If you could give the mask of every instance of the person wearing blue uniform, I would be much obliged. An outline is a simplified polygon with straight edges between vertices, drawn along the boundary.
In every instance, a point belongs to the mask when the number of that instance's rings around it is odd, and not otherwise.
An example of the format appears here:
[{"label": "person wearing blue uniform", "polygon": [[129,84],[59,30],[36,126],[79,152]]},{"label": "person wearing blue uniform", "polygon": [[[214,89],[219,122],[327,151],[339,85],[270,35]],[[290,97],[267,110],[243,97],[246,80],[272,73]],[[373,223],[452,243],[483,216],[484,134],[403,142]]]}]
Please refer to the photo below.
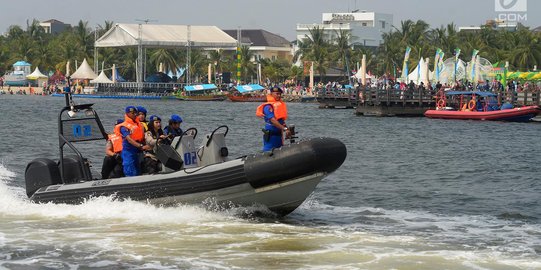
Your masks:
[{"label": "person wearing blue uniform", "polygon": [[287,118],[287,108],[285,103],[281,100],[282,90],[278,87],[272,87],[270,96],[267,96],[267,102],[259,106],[256,111],[256,115],[263,118],[265,120],[265,124],[263,140],[263,151],[270,151],[275,148],[280,148],[283,144],[283,135],[284,131],[287,139],[292,135],[291,134],[287,127],[285,121]]},{"label": "person wearing blue uniform", "polygon": [[177,114],[173,114],[170,119],[169,121],[169,125],[163,129],[165,135],[169,135],[169,136],[171,140],[175,137],[177,136],[181,136],[183,132],[181,128],[180,129],[180,125],[183,121],[182,118],[178,115]]},{"label": "person wearing blue uniform", "polygon": [[145,145],[144,132],[143,127],[138,118],[138,110],[133,106],[129,106],[125,108],[125,117],[124,122],[120,124],[119,132],[122,137],[122,150],[121,155],[123,163],[123,169],[125,176],[136,176],[141,174],[141,170],[140,166],[141,161],[142,151],[147,151],[151,149],[148,145]]},{"label": "person wearing blue uniform", "polygon": [[148,121],[146,120],[147,112],[146,108],[142,106],[137,106],[136,108],[138,112],[138,116],[139,120],[143,126],[145,132],[148,131]]}]

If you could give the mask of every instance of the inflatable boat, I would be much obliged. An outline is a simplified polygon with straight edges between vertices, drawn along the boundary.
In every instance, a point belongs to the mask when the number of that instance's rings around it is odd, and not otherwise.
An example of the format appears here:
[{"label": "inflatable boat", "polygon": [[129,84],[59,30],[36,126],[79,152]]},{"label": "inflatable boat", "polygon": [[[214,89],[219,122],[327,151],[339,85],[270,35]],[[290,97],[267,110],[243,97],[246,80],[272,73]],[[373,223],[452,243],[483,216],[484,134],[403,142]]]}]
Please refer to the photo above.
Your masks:
[{"label": "inflatable boat", "polygon": [[[113,196],[121,200],[128,199],[148,202],[159,205],[176,205],[182,203],[188,204],[209,202],[227,206],[264,206],[279,215],[286,215],[295,210],[314,190],[318,184],[325,176],[339,168],[346,158],[347,152],[345,145],[337,139],[329,138],[315,138],[291,143],[271,152],[257,153],[231,159],[224,141],[228,131],[227,126],[222,126],[205,136],[201,147],[195,148],[194,143],[197,132],[186,133],[175,139],[171,145],[161,145],[157,150],[157,155],[163,165],[162,171],[157,174],[107,179],[99,179],[92,176],[87,159],[75,148],[74,143],[96,140],[104,140],[108,137],[92,104],[75,105],[66,94],[66,106],[61,111],[58,118],[59,126],[59,147],[60,157],[59,161],[43,158],[37,158],[28,164],[25,171],[26,193],[32,201],[42,203],[56,203],[79,204],[92,197]],[[74,152],[75,156],[63,156],[66,145]]]}]

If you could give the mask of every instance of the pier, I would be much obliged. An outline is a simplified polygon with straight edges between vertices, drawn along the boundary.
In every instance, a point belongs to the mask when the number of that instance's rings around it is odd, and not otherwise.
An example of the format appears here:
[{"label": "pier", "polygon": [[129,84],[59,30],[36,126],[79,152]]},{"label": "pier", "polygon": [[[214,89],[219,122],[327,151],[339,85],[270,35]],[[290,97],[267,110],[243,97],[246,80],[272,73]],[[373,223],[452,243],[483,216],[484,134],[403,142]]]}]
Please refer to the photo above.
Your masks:
[{"label": "pier", "polygon": [[[355,89],[317,89],[317,100],[319,104],[319,108],[331,109],[340,108],[354,108],[357,115],[372,116],[423,116],[425,111],[436,107],[436,91],[427,89],[403,90],[374,88],[366,88],[359,87]],[[541,107],[541,94],[536,91],[527,91],[519,92],[509,91],[497,93],[499,104],[507,102],[511,103],[515,107],[536,105]]]}]

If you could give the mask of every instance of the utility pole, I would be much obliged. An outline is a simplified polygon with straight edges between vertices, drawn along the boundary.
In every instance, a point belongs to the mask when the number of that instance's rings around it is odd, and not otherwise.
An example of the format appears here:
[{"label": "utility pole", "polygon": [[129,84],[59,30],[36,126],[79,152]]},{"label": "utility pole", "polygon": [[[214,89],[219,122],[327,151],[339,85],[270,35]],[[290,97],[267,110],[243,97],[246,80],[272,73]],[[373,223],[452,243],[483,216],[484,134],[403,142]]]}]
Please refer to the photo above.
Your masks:
[{"label": "utility pole", "polygon": [[99,66],[98,63],[98,48],[96,46],[97,41],[98,37],[98,26],[95,27],[94,35],[95,39],[94,44],[94,72],[97,74],[99,74],[98,70]]},{"label": "utility pole", "polygon": [[191,60],[191,26],[189,25],[187,25],[187,40],[186,47],[187,45],[186,64],[186,83],[188,86],[191,82],[191,74],[190,70]]}]

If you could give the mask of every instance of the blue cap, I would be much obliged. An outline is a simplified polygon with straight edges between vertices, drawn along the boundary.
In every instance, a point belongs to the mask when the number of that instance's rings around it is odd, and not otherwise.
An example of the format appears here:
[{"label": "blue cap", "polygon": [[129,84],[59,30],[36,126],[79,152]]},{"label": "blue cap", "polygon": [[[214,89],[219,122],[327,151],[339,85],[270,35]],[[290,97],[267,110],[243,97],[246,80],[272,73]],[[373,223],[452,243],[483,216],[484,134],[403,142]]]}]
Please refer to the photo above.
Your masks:
[{"label": "blue cap", "polygon": [[160,117],[156,115],[152,115],[152,117],[151,115],[149,121],[152,122],[157,121],[155,120],[161,121],[161,118]]},{"label": "blue cap", "polygon": [[283,91],[280,87],[276,86],[274,86],[271,88],[271,92],[278,92],[283,93]]},{"label": "blue cap", "polygon": [[134,111],[134,112],[138,112],[137,108],[134,106],[127,106],[125,109],[125,113],[128,113]]},{"label": "blue cap", "polygon": [[146,115],[147,114],[147,110],[142,106],[138,106],[136,107],[138,112],[142,112]]},{"label": "blue cap", "polygon": [[122,123],[125,121],[122,119],[118,119],[115,121],[115,125],[117,125]]},{"label": "blue cap", "polygon": [[178,115],[174,114],[172,115],[171,116],[171,120],[172,122],[181,123],[183,122],[182,118]]}]

